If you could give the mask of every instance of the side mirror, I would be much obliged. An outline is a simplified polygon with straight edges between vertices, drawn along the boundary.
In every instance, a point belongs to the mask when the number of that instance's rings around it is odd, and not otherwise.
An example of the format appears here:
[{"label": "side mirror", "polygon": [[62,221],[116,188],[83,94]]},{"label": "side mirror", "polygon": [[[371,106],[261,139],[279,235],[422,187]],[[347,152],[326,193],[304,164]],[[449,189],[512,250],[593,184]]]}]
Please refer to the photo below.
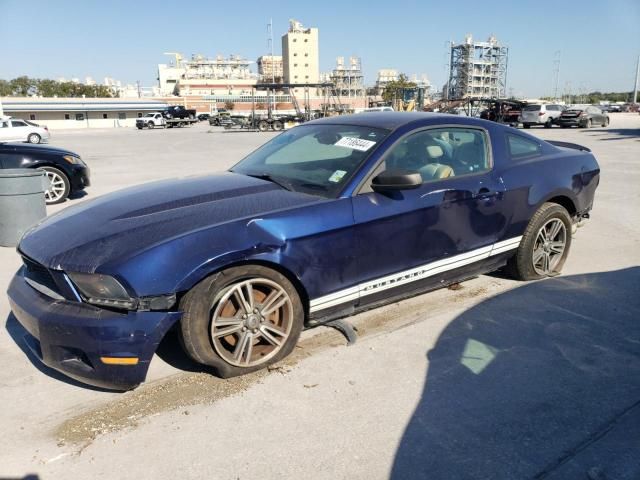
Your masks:
[{"label": "side mirror", "polygon": [[404,190],[415,189],[422,185],[423,181],[422,176],[416,171],[396,169],[389,170],[386,170],[374,177],[371,184],[371,188],[377,192],[397,191]]}]

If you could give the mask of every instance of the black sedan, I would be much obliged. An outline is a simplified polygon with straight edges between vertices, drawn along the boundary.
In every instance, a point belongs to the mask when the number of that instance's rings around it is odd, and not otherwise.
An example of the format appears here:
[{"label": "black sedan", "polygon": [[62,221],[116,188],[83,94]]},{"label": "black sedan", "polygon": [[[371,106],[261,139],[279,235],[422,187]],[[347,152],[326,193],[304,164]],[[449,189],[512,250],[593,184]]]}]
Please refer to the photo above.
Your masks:
[{"label": "black sedan", "polygon": [[605,127],[609,125],[609,118],[607,114],[600,109],[596,107],[588,105],[576,105],[570,107],[563,112],[558,119],[558,124],[563,128],[568,128],[574,126],[585,128],[590,128],[593,126],[598,126]]},{"label": "black sedan", "polygon": [[70,194],[84,190],[90,183],[90,169],[78,154],[64,149],[49,146],[7,143],[0,143],[0,168],[4,169],[23,168],[40,168],[44,170],[50,182],[50,187],[45,193],[46,204],[55,204],[64,202]]}]

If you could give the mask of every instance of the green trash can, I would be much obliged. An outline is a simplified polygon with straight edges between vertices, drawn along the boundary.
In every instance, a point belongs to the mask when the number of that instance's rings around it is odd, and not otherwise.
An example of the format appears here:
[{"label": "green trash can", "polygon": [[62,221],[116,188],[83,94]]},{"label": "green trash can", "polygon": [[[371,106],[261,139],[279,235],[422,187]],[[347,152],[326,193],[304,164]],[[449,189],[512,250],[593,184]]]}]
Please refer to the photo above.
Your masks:
[{"label": "green trash can", "polygon": [[15,247],[26,230],[31,226],[46,216],[46,208],[44,192],[48,187],[48,181],[44,175],[44,171],[36,169],[0,169],[0,246]]}]

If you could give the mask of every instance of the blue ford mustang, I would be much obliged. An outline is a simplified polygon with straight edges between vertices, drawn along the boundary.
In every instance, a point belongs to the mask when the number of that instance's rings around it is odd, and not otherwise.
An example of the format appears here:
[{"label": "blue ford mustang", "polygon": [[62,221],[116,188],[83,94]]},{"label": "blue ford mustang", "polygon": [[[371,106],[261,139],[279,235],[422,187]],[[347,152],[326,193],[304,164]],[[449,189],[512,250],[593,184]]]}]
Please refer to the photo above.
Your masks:
[{"label": "blue ford mustang", "polygon": [[569,251],[573,227],[590,214],[599,177],[599,166],[589,150],[574,144],[548,143],[504,125],[457,116],[384,112],[320,119],[282,133],[249,155],[228,172],[141,185],[68,208],[29,230],[17,247],[25,262],[10,284],[8,294],[14,315],[28,332],[27,342],[45,364],[84,382],[112,389],[131,389],[143,381],[155,349],[168,330],[175,327],[189,356],[224,378],[263,368],[290,353],[304,328],[504,267],[517,279],[528,280],[559,274]]}]

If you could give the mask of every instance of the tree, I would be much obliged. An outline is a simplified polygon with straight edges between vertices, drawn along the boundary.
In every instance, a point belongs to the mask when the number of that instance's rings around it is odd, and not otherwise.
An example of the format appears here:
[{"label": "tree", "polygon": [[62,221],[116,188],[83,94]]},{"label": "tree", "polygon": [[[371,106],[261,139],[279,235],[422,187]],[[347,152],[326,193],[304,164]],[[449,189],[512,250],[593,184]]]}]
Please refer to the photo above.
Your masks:
[{"label": "tree", "polygon": [[230,111],[234,109],[235,105],[232,101],[226,101],[224,105],[225,105],[225,109]]},{"label": "tree", "polygon": [[408,77],[404,74],[400,74],[397,80],[393,81],[387,83],[382,94],[383,100],[387,102],[390,102],[398,98],[402,99],[403,97],[404,90],[417,88],[417,84],[408,80]]}]

